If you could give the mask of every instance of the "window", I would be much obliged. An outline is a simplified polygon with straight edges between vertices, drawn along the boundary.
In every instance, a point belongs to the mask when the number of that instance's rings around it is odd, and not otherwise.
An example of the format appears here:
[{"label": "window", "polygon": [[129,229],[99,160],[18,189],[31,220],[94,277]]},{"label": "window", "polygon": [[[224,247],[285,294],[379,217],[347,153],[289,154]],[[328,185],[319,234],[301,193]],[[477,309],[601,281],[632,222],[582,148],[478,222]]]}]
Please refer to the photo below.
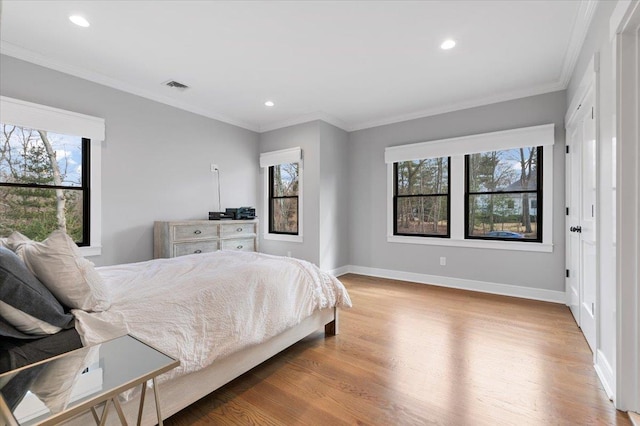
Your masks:
[{"label": "window", "polygon": [[537,212],[538,202],[542,203],[542,190],[541,181],[542,168],[537,159],[542,157],[542,147],[525,147],[513,149],[470,154],[465,156],[466,181],[465,208],[466,221],[465,238],[498,239],[541,242],[542,221]]},{"label": "window", "polygon": [[264,238],[268,239],[295,242],[303,242],[303,171],[302,150],[298,147],[276,151],[260,153],[260,165],[263,170],[264,182],[264,220],[268,225],[264,227]]},{"label": "window", "polygon": [[[553,233],[553,173],[543,173],[543,170],[553,170],[554,124],[536,126],[385,148],[385,161],[387,165],[387,242],[547,252],[553,251],[552,237]],[[424,169],[436,170],[435,163],[440,158],[444,171],[440,182]],[[421,181],[410,173],[424,175]],[[434,207],[437,199],[440,204],[439,208]]]},{"label": "window", "polygon": [[0,95],[0,237],[17,230],[36,240],[43,239],[54,229],[63,228],[79,243],[81,252],[88,256],[101,254],[101,144],[104,139],[105,127],[103,119],[6,97]]},{"label": "window", "polygon": [[0,204],[0,215],[4,218],[0,223],[0,236],[6,236],[16,230],[30,238],[39,241],[43,240],[54,230],[63,229],[81,246],[89,245],[89,175],[88,171],[90,143],[89,139],[28,128],[4,123],[0,123]]},{"label": "window", "polygon": [[269,167],[269,232],[276,234],[283,234],[298,235],[298,215],[299,163],[285,163]]},{"label": "window", "polygon": [[394,207],[394,235],[407,235],[445,237],[449,237],[449,158],[438,158],[424,159],[398,162],[394,163],[395,186]]}]

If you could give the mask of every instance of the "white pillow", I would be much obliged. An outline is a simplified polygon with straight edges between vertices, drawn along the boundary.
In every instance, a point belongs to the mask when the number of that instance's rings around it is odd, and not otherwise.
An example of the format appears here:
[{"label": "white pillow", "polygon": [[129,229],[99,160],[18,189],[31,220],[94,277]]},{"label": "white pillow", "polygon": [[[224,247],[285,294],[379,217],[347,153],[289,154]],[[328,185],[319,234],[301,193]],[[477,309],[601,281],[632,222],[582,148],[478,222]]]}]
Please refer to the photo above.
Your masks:
[{"label": "white pillow", "polygon": [[46,240],[40,243],[30,240],[15,231],[9,238],[9,245],[24,262],[32,272],[51,292],[60,302],[70,308],[97,312],[107,310],[110,306],[110,297],[102,279],[95,269],[93,263],[83,257],[74,241],[65,232],[57,230],[53,232]]},{"label": "white pillow", "polygon": [[17,231],[13,231],[7,238],[5,242],[6,247],[16,253],[20,258],[20,259],[24,261],[24,259],[21,254],[18,253],[18,248],[22,245],[26,243],[33,243],[33,241],[24,235]]},{"label": "white pillow", "polygon": [[9,305],[1,301],[0,302],[0,316],[15,327],[18,330],[23,333],[37,335],[46,335],[55,334],[63,329],[36,318]]}]

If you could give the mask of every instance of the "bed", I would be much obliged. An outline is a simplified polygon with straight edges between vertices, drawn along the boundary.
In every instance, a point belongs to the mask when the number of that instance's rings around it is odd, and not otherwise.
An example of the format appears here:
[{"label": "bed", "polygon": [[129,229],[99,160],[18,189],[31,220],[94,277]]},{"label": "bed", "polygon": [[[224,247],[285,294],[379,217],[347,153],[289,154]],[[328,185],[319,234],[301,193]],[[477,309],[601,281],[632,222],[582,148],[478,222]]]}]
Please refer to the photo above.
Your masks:
[{"label": "bed", "polygon": [[[47,337],[24,342],[13,349],[12,369],[29,346],[45,346],[45,351],[35,350],[36,356],[46,356],[51,353],[53,339],[65,340],[62,353],[80,341],[87,346],[129,333],[180,360],[181,366],[157,378],[162,414],[166,418],[220,387],[322,327],[327,335],[338,334],[338,308],[352,306],[345,288],[337,279],[305,261],[250,252],[224,251],[156,260],[140,263],[94,268],[108,294],[108,307],[92,311],[88,309],[71,309],[74,319],[74,326]],[[134,419],[139,405],[139,391],[125,395],[123,407],[128,419]],[[155,424],[155,403],[151,392],[146,392],[143,424]],[[89,417],[76,419],[75,424],[87,424]]]}]

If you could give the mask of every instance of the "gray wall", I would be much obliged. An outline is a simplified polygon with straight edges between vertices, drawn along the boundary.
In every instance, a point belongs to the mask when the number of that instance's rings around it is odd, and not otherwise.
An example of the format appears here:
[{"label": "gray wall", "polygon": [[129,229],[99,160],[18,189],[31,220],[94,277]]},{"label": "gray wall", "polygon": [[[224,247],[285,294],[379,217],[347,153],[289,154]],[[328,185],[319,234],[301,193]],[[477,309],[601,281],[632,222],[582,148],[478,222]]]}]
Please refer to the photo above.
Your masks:
[{"label": "gray wall", "polygon": [[[564,236],[563,232],[564,180],[564,131],[563,118],[566,110],[565,91],[551,93],[505,102],[353,132],[349,139],[350,192],[349,225],[350,265],[489,282],[560,291],[564,291]],[[544,253],[391,243],[386,242],[387,175],[384,160],[384,147],[537,125],[555,122],[555,138],[553,171],[554,177],[553,199],[554,205],[553,253]],[[439,256],[447,256],[447,267],[439,266]]]},{"label": "gray wall", "polygon": [[[260,134],[260,153],[301,146],[303,154],[303,242],[288,242],[261,238],[261,251],[278,255],[285,255],[290,252],[293,257],[301,258],[319,265],[323,270],[333,270],[349,264],[348,239],[348,222],[347,207],[349,200],[347,180],[349,167],[347,153],[348,133],[323,121],[314,121]],[[262,190],[260,212],[267,212],[267,207]],[[264,182],[266,170],[261,170],[261,189]],[[266,231],[268,225],[263,219],[263,226]]]},{"label": "gray wall", "polygon": [[349,264],[348,235],[349,190],[348,185],[348,133],[338,128],[321,121],[319,125],[320,135],[320,260],[319,266],[325,270],[333,270]]},{"label": "gray wall", "polygon": [[[103,255],[92,260],[101,265],[150,259],[152,255],[152,224],[154,220],[206,218],[207,211],[217,209],[214,175],[209,171],[209,163],[220,164],[222,187],[222,206],[257,205],[259,214],[264,212],[262,173],[258,166],[258,153],[299,146],[304,150],[304,243],[293,243],[261,239],[261,251],[283,255],[289,253],[329,269],[352,265],[445,276],[563,291],[564,246],[561,228],[564,192],[563,163],[565,92],[559,92],[348,133],[321,121],[317,121],[267,132],[261,135],[12,58],[2,56],[0,93],[12,97],[105,118],[107,135],[103,148]],[[556,153],[554,167],[555,245],[553,254],[410,245],[386,242],[386,172],[383,155],[387,146],[529,126],[552,122],[556,124]],[[439,256],[446,256],[449,264],[444,269],[437,264]]]},{"label": "gray wall", "polygon": [[[260,250],[267,253],[278,255],[286,255],[289,251],[293,257],[300,258],[319,265],[320,261],[319,251],[320,241],[319,223],[320,211],[320,166],[319,121],[314,121],[307,123],[275,130],[261,134],[259,149],[260,153],[280,150],[295,147],[301,147],[303,159],[303,243],[293,242],[277,241],[261,238],[260,245]],[[266,170],[260,169],[260,197],[261,201],[259,211],[263,220],[267,205],[262,191]],[[264,219],[262,226],[265,231],[268,225]]]},{"label": "gray wall", "polygon": [[6,56],[0,56],[0,94],[6,96],[103,118],[106,123],[106,137],[102,149],[102,239],[103,247],[101,256],[91,258],[98,266],[146,260],[152,257],[152,228],[154,220],[206,219],[208,211],[217,209],[217,198],[214,176],[210,171],[210,163],[214,162],[220,166],[223,208],[256,204],[258,173],[258,137],[256,133],[52,70]]}]

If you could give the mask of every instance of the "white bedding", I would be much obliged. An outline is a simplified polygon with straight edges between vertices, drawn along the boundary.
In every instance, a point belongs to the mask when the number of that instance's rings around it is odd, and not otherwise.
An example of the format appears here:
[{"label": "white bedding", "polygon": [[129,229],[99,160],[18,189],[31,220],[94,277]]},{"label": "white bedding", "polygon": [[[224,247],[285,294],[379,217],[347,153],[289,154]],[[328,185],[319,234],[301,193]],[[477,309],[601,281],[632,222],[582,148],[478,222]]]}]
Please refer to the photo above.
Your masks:
[{"label": "white bedding", "polygon": [[344,286],[336,279],[308,262],[256,253],[229,251],[217,252],[97,268],[111,293],[112,305],[105,312],[89,313],[79,310],[72,311],[76,318],[76,328],[86,346],[129,333],[180,360],[181,366],[159,377],[160,381],[199,370],[222,358],[251,345],[258,344],[297,324],[316,310],[331,307],[350,307],[351,302]]}]

